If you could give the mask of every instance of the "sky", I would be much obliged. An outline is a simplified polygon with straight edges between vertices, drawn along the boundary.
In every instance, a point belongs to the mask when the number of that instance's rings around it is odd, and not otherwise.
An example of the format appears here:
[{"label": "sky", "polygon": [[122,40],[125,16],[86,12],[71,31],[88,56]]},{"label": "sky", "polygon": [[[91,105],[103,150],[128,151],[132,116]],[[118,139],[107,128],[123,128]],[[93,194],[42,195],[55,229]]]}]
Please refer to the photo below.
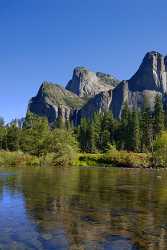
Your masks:
[{"label": "sky", "polygon": [[98,71],[111,74],[115,76],[119,79],[129,79],[135,72],[139,66],[146,52],[154,50],[158,51],[163,54],[167,54],[167,0],[56,0],[0,0],[0,114],[7,122],[15,118],[24,117],[26,112],[29,99],[36,94],[41,83],[46,80],[62,84],[64,87],[71,77],[74,67],[79,66],[83,66],[87,67],[93,71]]}]

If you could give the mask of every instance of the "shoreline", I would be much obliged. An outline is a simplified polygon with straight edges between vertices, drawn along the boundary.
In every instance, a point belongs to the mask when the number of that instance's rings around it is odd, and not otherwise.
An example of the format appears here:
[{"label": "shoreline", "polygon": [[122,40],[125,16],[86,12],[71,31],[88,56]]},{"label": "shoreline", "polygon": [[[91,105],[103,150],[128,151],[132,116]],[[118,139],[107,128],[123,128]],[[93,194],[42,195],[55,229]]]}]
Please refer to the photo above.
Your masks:
[{"label": "shoreline", "polygon": [[97,153],[98,154],[83,153],[79,154],[78,160],[74,163],[78,166],[97,166],[101,165],[110,167],[110,166],[114,167],[131,168],[158,168],[154,166],[153,166],[150,154],[141,153],[137,153],[124,151],[119,151],[115,150],[113,151],[101,154]]},{"label": "shoreline", "polygon": [[[86,167],[97,167],[95,166],[126,168],[138,168],[149,169],[166,168],[165,166],[158,167],[153,165],[151,154],[147,153],[138,153],[123,151],[114,150],[104,153],[77,153],[74,161],[73,161],[67,166]],[[15,166],[22,167],[33,167],[37,166],[42,167],[46,167],[50,166],[57,167],[61,167],[66,166],[62,164],[60,165],[52,163],[52,157],[48,154],[45,156],[38,157],[20,152],[0,151],[0,166],[17,167]]]}]

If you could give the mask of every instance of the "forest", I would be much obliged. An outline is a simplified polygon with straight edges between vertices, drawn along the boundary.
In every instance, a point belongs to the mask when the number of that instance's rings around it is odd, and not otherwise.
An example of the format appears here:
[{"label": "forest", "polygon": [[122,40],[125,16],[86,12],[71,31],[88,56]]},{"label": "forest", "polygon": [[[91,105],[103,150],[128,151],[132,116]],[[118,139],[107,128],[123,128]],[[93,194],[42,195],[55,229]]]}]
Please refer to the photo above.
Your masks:
[{"label": "forest", "polygon": [[157,95],[155,99],[155,104],[152,110],[145,99],[143,109],[139,111],[134,109],[132,111],[125,102],[120,119],[114,119],[111,111],[100,113],[95,113],[91,120],[82,117],[79,125],[75,127],[70,121],[64,122],[60,116],[53,125],[49,125],[46,117],[40,117],[28,111],[22,128],[17,127],[15,124],[9,125],[4,124],[3,118],[0,119],[0,165],[10,164],[11,165],[19,164],[38,165],[65,165],[76,164],[96,165],[97,163],[114,164],[121,166],[146,166],[165,167],[167,164],[167,108],[163,106],[161,96]]}]

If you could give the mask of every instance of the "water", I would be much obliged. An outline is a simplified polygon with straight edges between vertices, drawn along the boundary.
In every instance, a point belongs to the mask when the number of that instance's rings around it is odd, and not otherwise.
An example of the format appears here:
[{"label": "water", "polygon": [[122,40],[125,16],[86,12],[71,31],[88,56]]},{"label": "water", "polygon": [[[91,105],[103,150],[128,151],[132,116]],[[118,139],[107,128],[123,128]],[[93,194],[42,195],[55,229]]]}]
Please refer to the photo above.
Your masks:
[{"label": "water", "polygon": [[37,249],[62,250],[66,249],[77,250],[167,250],[167,171],[163,170],[150,170],[107,168],[67,168],[63,169],[57,168],[14,168],[8,169],[2,168],[0,171],[0,249],[4,250],[13,249],[20,250]]}]

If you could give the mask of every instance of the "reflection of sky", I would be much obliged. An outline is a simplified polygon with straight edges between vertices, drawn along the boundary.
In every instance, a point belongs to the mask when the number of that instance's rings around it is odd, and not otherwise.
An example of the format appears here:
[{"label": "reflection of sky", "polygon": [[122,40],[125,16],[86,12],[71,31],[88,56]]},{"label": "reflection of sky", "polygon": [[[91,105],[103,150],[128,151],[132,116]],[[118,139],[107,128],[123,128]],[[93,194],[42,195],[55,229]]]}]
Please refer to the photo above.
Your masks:
[{"label": "reflection of sky", "polygon": [[[134,222],[136,226],[136,220],[131,220],[130,216],[138,215],[138,208],[135,203],[136,196],[133,196],[136,187],[138,192],[142,190],[142,195],[144,190],[135,185],[137,184],[130,177],[121,172],[122,176],[114,170],[95,169],[91,170],[81,170],[79,177],[75,172],[70,173],[68,179],[65,173],[62,175],[60,171],[51,176],[49,170],[36,172],[34,169],[27,173],[27,170],[14,170],[16,173],[6,172],[0,168],[0,249],[39,249],[60,250],[64,249],[77,250],[81,249],[90,250],[124,250],[137,250],[135,237],[126,231],[128,229],[139,232],[134,227]],[[38,182],[37,188],[34,190],[34,183]],[[101,175],[96,178],[99,170]],[[127,233],[124,234],[124,228]],[[69,241],[71,245],[69,249]]]},{"label": "reflection of sky", "polygon": [[[58,242],[51,242],[51,235],[47,234],[42,235],[38,231],[35,223],[31,222],[27,216],[24,202],[24,198],[22,194],[18,192],[13,192],[7,187],[5,185],[1,194],[0,205],[0,250],[4,245],[4,249],[12,249],[12,247],[17,249],[21,249],[29,247],[25,249],[56,249],[68,249],[62,246],[62,239],[61,242],[61,247]],[[67,242],[63,238],[63,245],[67,247]],[[64,238],[62,232],[60,237]],[[48,241],[47,237],[50,239]]]},{"label": "reflection of sky", "polygon": [[26,213],[24,205],[24,200],[22,194],[17,192],[16,193],[12,193],[7,187],[4,187],[2,195],[2,199],[0,202],[0,236],[0,241],[8,244],[13,241],[26,241],[31,239],[32,238],[37,239],[39,234],[35,231],[35,227],[31,224],[26,215]]}]

